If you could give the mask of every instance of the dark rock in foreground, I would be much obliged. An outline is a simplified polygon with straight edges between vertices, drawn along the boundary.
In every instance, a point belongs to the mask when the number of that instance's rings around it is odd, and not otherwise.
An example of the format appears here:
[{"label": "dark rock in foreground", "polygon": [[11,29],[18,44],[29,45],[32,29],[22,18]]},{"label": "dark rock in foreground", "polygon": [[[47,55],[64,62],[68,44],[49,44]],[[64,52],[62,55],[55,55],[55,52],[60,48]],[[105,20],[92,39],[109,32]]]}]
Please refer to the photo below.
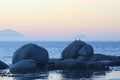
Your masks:
[{"label": "dark rock in foreground", "polygon": [[9,66],[0,60],[0,69],[5,69],[9,68]]},{"label": "dark rock in foreground", "polygon": [[76,60],[74,59],[63,59],[65,60],[60,60],[56,62],[55,67],[56,69],[63,70],[69,70],[74,69],[76,64]]},{"label": "dark rock in foreground", "polygon": [[36,45],[37,44],[29,44],[25,45],[17,50],[14,54],[12,59],[12,63],[14,64],[25,59],[31,59],[35,60],[35,61],[37,65],[37,66],[42,67],[40,66],[45,66],[49,59],[48,51],[45,49],[41,47]]},{"label": "dark rock in foreground", "polygon": [[64,60],[60,59],[50,59],[47,64],[46,67],[47,70],[81,70],[86,68],[86,65],[82,63],[77,62],[77,60],[72,58],[70,59],[62,59]]},{"label": "dark rock in foreground", "polygon": [[61,57],[62,55],[62,59],[76,58],[78,57],[78,52],[82,47],[86,45],[86,43],[82,41],[75,41],[73,42],[66,47],[62,52]]},{"label": "dark rock in foreground", "polygon": [[44,69],[49,70],[106,70],[107,69],[108,70],[108,68],[105,67],[109,67],[108,66],[109,63],[106,63],[94,61],[90,61],[88,57],[81,57],[83,56],[79,57],[76,59],[71,59],[73,58],[69,59],[62,59],[64,60],[60,59],[50,59],[46,65],[46,68]]},{"label": "dark rock in foreground", "polygon": [[25,73],[32,72],[36,70],[36,62],[33,60],[29,59],[27,60],[23,60],[18,62],[11,66],[13,67],[10,68],[10,72],[13,73]]}]

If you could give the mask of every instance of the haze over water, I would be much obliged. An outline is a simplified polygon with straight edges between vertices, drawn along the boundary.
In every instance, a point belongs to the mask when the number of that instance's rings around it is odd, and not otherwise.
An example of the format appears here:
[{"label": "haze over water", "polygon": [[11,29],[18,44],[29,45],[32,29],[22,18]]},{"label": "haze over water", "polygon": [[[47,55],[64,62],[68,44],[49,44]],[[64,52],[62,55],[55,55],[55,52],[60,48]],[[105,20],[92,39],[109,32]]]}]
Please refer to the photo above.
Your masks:
[{"label": "haze over water", "polygon": [[36,38],[42,40],[68,40],[72,39],[72,41],[74,37],[84,35],[84,36],[86,40],[99,41],[105,41],[103,40],[112,41],[119,41],[120,39],[120,37],[118,37],[120,34],[120,0],[73,0],[1,0],[0,3],[0,30],[7,29],[12,29],[25,35],[31,38]]}]

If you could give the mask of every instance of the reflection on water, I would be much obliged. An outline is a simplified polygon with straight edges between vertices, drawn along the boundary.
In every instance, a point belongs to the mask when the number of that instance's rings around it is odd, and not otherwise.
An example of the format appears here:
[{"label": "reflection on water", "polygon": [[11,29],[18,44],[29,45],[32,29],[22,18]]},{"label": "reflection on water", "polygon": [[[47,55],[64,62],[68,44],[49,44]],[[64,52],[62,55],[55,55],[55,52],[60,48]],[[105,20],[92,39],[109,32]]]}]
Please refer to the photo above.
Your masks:
[{"label": "reflection on water", "polygon": [[62,74],[56,71],[50,71],[48,76],[48,80],[62,80]]},{"label": "reflection on water", "polygon": [[0,77],[0,80],[14,80],[14,78],[8,77]]},{"label": "reflection on water", "polygon": [[103,76],[104,75],[94,76],[94,77],[98,78],[102,78],[100,77],[105,78],[114,78],[115,80],[118,79],[120,80],[120,71],[112,71],[105,74],[107,75]]},{"label": "reflection on water", "polygon": [[56,71],[41,72],[29,74],[11,74],[11,76],[7,77],[9,76],[0,76],[0,80],[74,80],[72,79],[79,80],[120,80],[120,71],[114,71],[116,70],[110,71],[79,71],[75,70],[77,71],[73,70],[75,71],[68,70],[70,71],[64,70],[65,71],[59,70],[54,70]]}]

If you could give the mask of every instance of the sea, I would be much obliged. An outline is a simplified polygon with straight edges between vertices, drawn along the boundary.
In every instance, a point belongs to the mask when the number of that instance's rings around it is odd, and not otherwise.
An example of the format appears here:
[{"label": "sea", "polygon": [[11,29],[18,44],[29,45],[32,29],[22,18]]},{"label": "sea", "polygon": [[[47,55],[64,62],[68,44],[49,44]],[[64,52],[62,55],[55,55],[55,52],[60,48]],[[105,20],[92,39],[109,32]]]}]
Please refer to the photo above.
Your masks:
[{"label": "sea", "polygon": [[[65,70],[61,70],[45,71],[40,71],[35,73],[25,74],[9,74],[13,76],[0,76],[0,80],[120,80],[120,68],[119,66],[117,67],[109,67],[112,69],[109,71],[97,71],[93,72],[89,71],[83,71],[83,72],[75,70],[68,70],[70,71]],[[27,44],[31,43],[36,44],[48,50],[49,56],[51,58],[61,58],[61,53],[64,48],[68,46],[71,42],[72,41],[0,41],[0,60],[4,62],[10,66],[12,65],[12,57],[15,51],[24,45]],[[120,41],[87,41],[85,42],[93,46],[95,55],[96,54],[102,54],[109,55],[120,56]],[[0,71],[0,73],[4,72],[4,70]]]}]

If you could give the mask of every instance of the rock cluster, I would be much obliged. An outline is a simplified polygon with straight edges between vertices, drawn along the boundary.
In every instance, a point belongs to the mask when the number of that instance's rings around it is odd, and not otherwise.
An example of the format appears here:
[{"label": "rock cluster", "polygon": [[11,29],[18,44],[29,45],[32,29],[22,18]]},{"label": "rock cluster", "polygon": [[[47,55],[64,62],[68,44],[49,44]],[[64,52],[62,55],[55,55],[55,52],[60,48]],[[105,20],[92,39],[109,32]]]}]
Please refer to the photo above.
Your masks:
[{"label": "rock cluster", "polygon": [[94,54],[94,50],[92,46],[82,41],[78,41],[80,40],[76,41],[75,41],[70,44],[63,50],[61,55],[61,59],[50,59],[47,64],[46,67],[46,69],[51,70],[51,69],[64,70],[108,70],[109,68],[109,66],[120,66],[120,58],[116,56],[105,55],[101,54]]},{"label": "rock cluster", "polygon": [[75,41],[73,42],[69,45],[62,51],[62,56],[61,54],[62,58],[63,59],[76,58],[80,56],[89,57],[93,56],[94,52],[93,47],[90,45],[89,45],[86,43],[82,41]]},{"label": "rock cluster", "polygon": [[[70,44],[63,50],[61,54],[61,58],[59,59],[49,59],[48,51],[46,49],[35,44],[28,44],[23,46],[17,50],[16,51],[13,56],[12,61],[13,65],[10,67],[10,72],[13,73],[24,73],[33,72],[39,69],[44,70],[104,70],[109,69],[108,66],[120,66],[120,57],[114,56],[110,56],[99,54],[94,54],[94,50],[92,46],[82,41],[78,40],[79,41],[75,41]],[[2,69],[9,68],[9,66],[1,61],[0,62],[0,69]]]},{"label": "rock cluster", "polygon": [[[90,45],[82,41],[75,41],[70,44],[63,50],[61,55],[61,59],[57,60],[57,62],[52,61],[54,62],[51,62],[51,61],[47,63],[51,65],[51,64],[54,65],[55,69],[68,70],[72,70],[72,69],[76,70],[80,69],[78,70],[86,69],[88,65],[89,64],[93,62],[89,60],[91,59],[90,58],[93,56],[94,52],[93,47]],[[49,65],[47,65],[50,69],[51,69]]]}]

